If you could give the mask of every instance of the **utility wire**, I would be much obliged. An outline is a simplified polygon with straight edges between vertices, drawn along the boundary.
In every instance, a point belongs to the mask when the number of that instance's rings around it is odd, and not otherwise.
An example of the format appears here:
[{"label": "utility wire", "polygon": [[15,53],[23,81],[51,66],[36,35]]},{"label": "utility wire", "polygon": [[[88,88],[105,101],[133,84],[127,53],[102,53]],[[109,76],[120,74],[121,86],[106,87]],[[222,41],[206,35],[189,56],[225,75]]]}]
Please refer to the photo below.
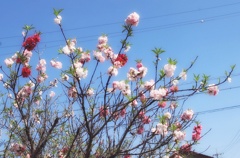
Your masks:
[{"label": "utility wire", "polygon": [[[176,23],[161,25],[152,27],[148,27],[136,30],[135,33],[142,33],[159,30],[166,29],[183,26],[195,24],[199,24],[201,23],[213,21],[218,20],[225,18],[237,16],[240,16],[240,12],[232,12],[234,13],[223,14],[215,16],[207,17],[199,19],[184,21]],[[96,37],[100,35],[90,35],[88,36],[80,37],[75,37],[78,38],[84,39],[79,41],[77,42],[85,42],[92,41],[96,40]],[[120,32],[110,32],[112,33],[108,33],[109,37],[118,37],[122,35],[122,33]],[[48,41],[44,42],[41,42],[41,44],[48,43],[58,42],[63,41],[59,39],[57,40]],[[1,48],[18,47],[21,45],[7,45],[9,46],[4,46],[0,47]],[[59,47],[59,45],[53,45],[51,46],[46,46],[39,49],[51,48],[55,47]],[[92,39],[87,39],[87,38],[91,38]],[[86,39],[88,40],[83,40]],[[18,37],[20,37],[19,35]],[[5,54],[7,54],[6,52]]]},{"label": "utility wire", "polygon": [[[240,2],[234,2],[236,3],[232,3],[221,5],[216,6],[197,9],[185,11],[178,12],[166,14],[155,16],[144,18],[140,19],[143,20],[147,20],[159,18],[164,17],[179,15],[184,14],[190,13],[203,11],[226,7],[239,5],[240,3]],[[64,30],[65,31],[72,31],[84,29],[98,27],[112,25],[118,24],[122,24],[122,22],[114,22],[112,23],[108,23],[95,25],[91,25],[82,27],[72,28]],[[22,37],[18,35],[14,35],[16,36],[12,36],[0,37],[0,39],[4,39],[11,38]],[[44,34],[56,33],[60,31],[56,30],[58,31],[54,30],[56,31],[52,31],[44,32]]]}]

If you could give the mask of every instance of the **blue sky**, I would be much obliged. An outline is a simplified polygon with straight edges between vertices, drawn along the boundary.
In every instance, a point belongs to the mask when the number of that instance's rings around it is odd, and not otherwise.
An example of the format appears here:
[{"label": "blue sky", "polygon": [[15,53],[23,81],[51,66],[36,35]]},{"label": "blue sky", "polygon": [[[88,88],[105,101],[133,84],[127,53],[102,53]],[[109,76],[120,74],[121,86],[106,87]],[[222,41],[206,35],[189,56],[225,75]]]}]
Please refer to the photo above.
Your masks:
[{"label": "blue sky", "polygon": [[[240,157],[239,145],[240,135],[240,114],[239,116],[240,108],[232,108],[240,103],[239,96],[240,88],[232,88],[240,86],[239,60],[240,40],[240,0],[195,0],[194,2],[189,0],[173,0],[164,2],[159,0],[147,1],[108,0],[102,1],[79,1],[75,0],[69,1],[50,1],[44,0],[36,2],[36,1],[25,0],[23,1],[2,1],[0,8],[1,27],[0,34],[0,64],[3,64],[4,59],[13,55],[20,47],[22,40],[21,34],[23,26],[26,24],[35,26],[35,29],[43,32],[41,43],[39,49],[43,57],[49,59],[57,57],[57,50],[65,44],[57,26],[53,21],[53,8],[59,9],[62,8],[65,10],[61,14],[63,18],[63,27],[68,38],[77,38],[79,46],[89,50],[94,50],[96,46],[98,36],[105,34],[109,34],[109,44],[117,51],[120,45],[120,40],[123,36],[121,33],[121,26],[129,13],[136,12],[140,15],[140,22],[138,27],[134,28],[134,37],[130,39],[132,46],[129,56],[129,61],[128,65],[134,66],[134,59],[142,59],[145,65],[151,65],[153,57],[151,57],[151,50],[155,47],[160,47],[167,51],[162,57],[162,65],[166,64],[166,59],[170,57],[178,60],[177,73],[181,72],[182,68],[186,68],[195,57],[198,56],[198,61],[188,75],[188,79],[187,83],[192,82],[191,77],[193,73],[198,74],[207,73],[213,78],[224,76],[224,70],[230,70],[230,65],[237,64],[231,83],[227,83],[219,89],[228,89],[220,92],[218,96],[214,97],[203,94],[195,96],[187,101],[186,106],[191,107],[195,112],[209,111],[197,117],[202,123],[204,132],[211,130],[202,140],[195,150],[211,156],[217,152],[224,153],[221,157],[228,158],[236,158]],[[211,112],[212,109],[219,109],[219,112]],[[227,106],[231,110],[222,110]],[[214,84],[214,79],[210,81]]]}]

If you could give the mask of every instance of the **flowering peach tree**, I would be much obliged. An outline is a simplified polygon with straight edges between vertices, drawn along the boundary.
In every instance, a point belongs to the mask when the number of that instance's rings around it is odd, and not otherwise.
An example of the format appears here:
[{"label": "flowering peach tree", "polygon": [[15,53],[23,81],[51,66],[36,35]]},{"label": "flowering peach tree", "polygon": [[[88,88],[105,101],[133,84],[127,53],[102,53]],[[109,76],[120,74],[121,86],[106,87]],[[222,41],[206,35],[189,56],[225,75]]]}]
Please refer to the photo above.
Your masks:
[{"label": "flowering peach tree", "polygon": [[[234,67],[227,73],[225,79],[214,84],[209,84],[209,76],[194,75],[194,84],[187,88],[181,87],[180,83],[185,81],[189,70],[194,64],[196,59],[179,74],[174,74],[177,67],[177,60],[169,58],[167,62],[160,61],[160,57],[164,51],[158,47],[151,51],[156,58],[152,67],[147,67],[139,60],[131,67],[124,78],[118,77],[118,72],[124,67],[128,61],[130,46],[129,39],[133,34],[133,29],[138,25],[140,17],[135,11],[127,17],[123,26],[123,31],[125,38],[121,40],[121,47],[117,50],[113,50],[108,42],[108,37],[104,35],[100,36],[96,47],[92,52],[77,46],[77,40],[73,38],[67,38],[64,33],[62,23],[61,10],[54,10],[54,21],[59,27],[66,44],[59,50],[60,56],[64,56],[68,63],[64,69],[61,60],[54,59],[47,61],[41,57],[36,48],[41,39],[41,32],[32,33],[33,27],[29,26],[24,27],[22,48],[11,57],[4,60],[5,65],[0,66],[0,81],[5,89],[1,91],[1,129],[4,136],[1,140],[1,157],[26,157],[30,158],[55,157],[102,158],[159,157],[166,158],[172,155],[180,157],[182,153],[190,152],[192,148],[203,136],[201,123],[197,122],[193,109],[183,110],[184,102],[190,97],[199,92],[204,92],[214,96],[219,92],[218,86],[224,83],[230,76]],[[47,63],[61,73],[52,75],[47,73]],[[186,133],[186,129],[196,122],[192,133]],[[149,68],[154,69],[155,73],[147,74]],[[35,55],[37,60],[30,61]],[[152,79],[144,79],[149,75]],[[166,64],[160,68],[161,63]],[[191,135],[187,140],[186,135]]]}]

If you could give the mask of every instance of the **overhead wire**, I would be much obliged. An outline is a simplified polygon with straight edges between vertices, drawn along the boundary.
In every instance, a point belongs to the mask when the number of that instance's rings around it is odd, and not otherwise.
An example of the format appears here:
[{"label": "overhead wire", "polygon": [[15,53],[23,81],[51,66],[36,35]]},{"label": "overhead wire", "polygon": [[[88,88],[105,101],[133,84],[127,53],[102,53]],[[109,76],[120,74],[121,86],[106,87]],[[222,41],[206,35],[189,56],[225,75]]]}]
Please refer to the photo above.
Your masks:
[{"label": "overhead wire", "polygon": [[[232,12],[234,13],[223,14],[215,16],[207,17],[199,19],[184,21],[176,23],[162,25],[150,27],[142,28],[143,29],[138,29],[134,32],[137,33],[141,33],[153,31],[159,30],[166,29],[183,26],[187,25],[198,24],[202,23],[202,19],[204,23],[205,22],[208,22],[217,20],[229,17],[240,16],[240,12]],[[80,38],[83,39],[83,40],[79,40],[78,42],[87,42],[96,40],[96,37],[99,35],[91,35],[82,37]],[[122,33],[120,32],[111,32],[107,34],[110,36],[108,37],[117,37],[121,36]],[[42,44],[47,43],[59,42],[63,40],[57,39],[59,40],[55,40],[49,41],[41,42]],[[7,48],[14,47],[18,47],[21,45],[9,45],[7,46],[0,46],[0,48]],[[51,48],[55,47],[59,47],[59,43],[58,45],[46,46],[39,49],[42,49]],[[88,39],[86,38],[90,38],[92,39],[84,40],[84,39]],[[81,37],[77,37],[75,38],[79,38]],[[6,52],[5,54],[7,54]]]},{"label": "overhead wire", "polygon": [[[209,7],[202,8],[198,9],[189,10],[185,11],[183,11],[172,13],[165,14],[154,16],[143,18],[140,20],[148,20],[158,18],[172,16],[184,14],[196,12],[198,12],[202,11],[215,9],[220,8],[232,6],[240,5],[240,2],[233,2],[235,3],[231,3],[220,5]],[[122,24],[122,22],[118,21],[120,22],[115,22],[102,24],[92,25],[80,27],[73,28],[63,30],[65,31],[71,31],[83,29],[90,28],[105,26],[118,24]],[[22,37],[18,35],[14,35],[12,36],[0,37],[0,39],[4,39],[11,38]],[[59,32],[58,30],[54,30],[56,31],[51,31],[44,32],[42,33],[47,34]]]}]

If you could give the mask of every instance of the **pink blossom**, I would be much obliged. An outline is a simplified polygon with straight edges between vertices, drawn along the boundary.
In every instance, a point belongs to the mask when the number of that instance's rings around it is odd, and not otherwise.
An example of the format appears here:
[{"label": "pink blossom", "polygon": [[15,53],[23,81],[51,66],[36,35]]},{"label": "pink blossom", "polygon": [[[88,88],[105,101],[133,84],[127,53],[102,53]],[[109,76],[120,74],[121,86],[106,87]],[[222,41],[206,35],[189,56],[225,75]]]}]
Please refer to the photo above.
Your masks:
[{"label": "pink blossom", "polygon": [[232,80],[230,77],[229,78],[228,76],[227,80],[230,84]]},{"label": "pink blossom", "polygon": [[94,56],[96,59],[97,60],[102,63],[103,62],[105,61],[105,57],[103,56],[101,52],[97,51],[94,51]]},{"label": "pink blossom", "polygon": [[119,84],[119,81],[113,81],[113,84],[112,82],[113,89],[118,89],[119,85],[118,87]]},{"label": "pink blossom", "polygon": [[69,78],[69,76],[65,74],[64,74],[61,76],[62,80],[63,81],[67,81]]},{"label": "pink blossom", "polygon": [[178,86],[176,85],[180,82],[176,79],[175,79],[170,82],[174,85],[172,86]]},{"label": "pink blossom", "polygon": [[217,95],[219,91],[218,86],[217,86],[214,84],[210,84],[207,89],[208,90],[208,94],[211,95],[215,96],[216,95]]},{"label": "pink blossom", "polygon": [[194,132],[198,133],[199,134],[200,134],[202,130],[202,126],[200,125],[198,125],[194,127]]},{"label": "pink blossom", "polygon": [[12,152],[17,156],[21,156],[26,150],[26,146],[18,143],[13,143],[12,145],[11,143],[10,150]]},{"label": "pink blossom", "polygon": [[19,55],[19,52],[18,52],[14,54],[11,58],[15,63]]},{"label": "pink blossom", "polygon": [[42,73],[37,77],[37,81],[40,83],[41,83],[47,79],[48,77],[46,73]]},{"label": "pink blossom", "polygon": [[173,92],[173,93],[178,91],[178,86],[172,86],[171,88],[170,86],[170,91]]},{"label": "pink blossom", "polygon": [[41,73],[44,73],[46,70],[46,60],[45,59],[41,59],[39,62],[39,63],[36,68],[36,70],[41,71]]},{"label": "pink blossom", "polygon": [[101,44],[107,44],[108,40],[108,37],[105,35],[103,35],[98,38],[98,43]]},{"label": "pink blossom", "polygon": [[104,52],[107,46],[106,44],[98,44],[97,47],[98,51],[102,52],[103,50]]},{"label": "pink blossom", "polygon": [[146,81],[144,84],[144,88],[148,90],[153,90],[155,87],[155,81],[153,80],[149,80],[151,81]]},{"label": "pink blossom", "polygon": [[176,65],[168,64],[167,63],[164,67],[164,72],[165,70],[166,77],[172,77],[174,74],[175,68],[176,70]]},{"label": "pink blossom", "polygon": [[147,73],[148,69],[145,67],[143,66],[138,69],[139,72],[138,77],[141,78],[145,77]]},{"label": "pink blossom", "polygon": [[156,128],[152,128],[151,131],[156,134],[159,134],[164,136],[169,132],[167,130],[168,126],[164,124],[160,123],[159,122],[156,126]]},{"label": "pink blossom", "polygon": [[32,51],[28,51],[26,48],[23,53],[23,55],[26,57],[30,57],[28,58],[32,57]]},{"label": "pink blossom", "polygon": [[76,39],[72,39],[67,41],[68,43],[69,50],[72,52],[74,52],[76,49],[75,44],[76,46],[77,40]]},{"label": "pink blossom", "polygon": [[182,120],[186,121],[187,120],[188,121],[192,119],[194,113],[193,110],[189,109],[187,110],[183,113],[181,117],[182,119]]},{"label": "pink blossom", "polygon": [[70,87],[68,90],[68,96],[72,98],[78,97],[77,96],[77,89],[74,87]]},{"label": "pink blossom", "polygon": [[55,19],[54,17],[54,22],[59,25],[61,22],[62,18],[59,14]]},{"label": "pink blossom", "polygon": [[184,80],[188,79],[187,78],[187,74],[186,71],[182,71],[179,75],[179,77],[183,79]]},{"label": "pink blossom", "polygon": [[120,115],[121,117],[125,117],[126,113],[126,109],[125,108],[120,111]]},{"label": "pink blossom", "polygon": [[22,36],[25,37],[26,36],[26,32],[24,31],[22,31]]},{"label": "pink blossom", "polygon": [[57,87],[58,80],[56,79],[52,80],[54,81],[50,81],[50,86],[55,87]]},{"label": "pink blossom", "polygon": [[118,120],[119,119],[119,115],[118,112],[114,112],[113,111],[112,116],[114,120]]},{"label": "pink blossom", "polygon": [[68,45],[67,45],[62,48],[62,52],[66,55],[69,55],[71,52],[71,50],[70,50]]},{"label": "pink blossom", "polygon": [[3,74],[0,73],[0,81],[4,80],[3,79]]},{"label": "pink blossom", "polygon": [[109,113],[108,107],[101,106],[99,110],[100,116],[101,117],[106,117]]},{"label": "pink blossom", "polygon": [[72,67],[75,69],[77,68],[81,68],[83,65],[83,63],[79,61],[76,61],[74,62]]},{"label": "pink blossom", "polygon": [[90,53],[89,52],[85,52],[81,54],[80,61],[82,63],[89,62],[91,59]]},{"label": "pink blossom", "polygon": [[51,91],[49,95],[52,99],[55,95],[55,92],[53,91]]},{"label": "pink blossom", "polygon": [[108,68],[108,72],[107,73],[111,76],[117,76],[118,72],[118,69],[113,66],[111,66]]},{"label": "pink blossom", "polygon": [[168,119],[172,118],[171,117],[171,113],[170,112],[166,112],[166,114],[165,112],[163,116]]},{"label": "pink blossom", "polygon": [[201,139],[201,138],[200,134],[196,133],[193,133],[192,135],[192,139],[193,141],[197,141]]},{"label": "pink blossom", "polygon": [[143,110],[141,110],[138,115],[139,120],[140,119],[143,119],[145,116],[145,111]]},{"label": "pink blossom", "polygon": [[12,59],[13,58],[8,58],[4,60],[5,64],[7,67],[11,67],[14,62]]},{"label": "pink blossom", "polygon": [[174,109],[178,106],[177,102],[171,102],[170,107],[172,109]]},{"label": "pink blossom", "polygon": [[144,118],[142,120],[143,124],[148,124],[152,121],[151,120],[149,116],[144,116]]},{"label": "pink blossom", "polygon": [[166,105],[166,101],[160,101],[158,104],[159,107],[164,108]]},{"label": "pink blossom", "polygon": [[141,93],[138,95],[140,96],[140,100],[142,103],[146,102],[146,98],[145,94]]},{"label": "pink blossom", "polygon": [[137,134],[142,134],[144,132],[144,128],[145,127],[141,126],[137,129]]},{"label": "pink blossom", "polygon": [[31,85],[28,84],[26,85],[20,89],[20,90],[17,94],[17,99],[20,101],[22,101],[26,98],[30,96],[31,93],[32,95],[32,91],[31,87],[32,89]]},{"label": "pink blossom", "polygon": [[59,69],[63,68],[62,67],[62,63],[59,61],[51,60],[50,62],[52,67]]},{"label": "pink blossom", "polygon": [[77,67],[76,72],[77,77],[82,78],[86,78],[88,74],[88,70],[84,68],[78,68]]},{"label": "pink blossom", "polygon": [[137,65],[136,66],[138,69],[142,67],[143,66],[142,62],[137,62]]},{"label": "pink blossom", "polygon": [[127,25],[131,25],[136,26],[138,25],[140,16],[135,12],[134,12],[130,14],[125,21]]},{"label": "pink blossom", "polygon": [[191,150],[191,145],[187,143],[183,145],[180,147],[180,149],[181,151],[186,152],[190,152]]},{"label": "pink blossom", "polygon": [[136,107],[138,103],[136,99],[134,99],[131,103],[131,105],[135,107],[135,105]]},{"label": "pink blossom", "polygon": [[127,45],[124,50],[125,53],[129,51],[131,48],[131,46],[129,45]]},{"label": "pink blossom", "polygon": [[150,93],[150,97],[151,97],[156,100],[160,100],[167,95],[167,90],[164,88],[160,88],[157,90],[151,90]]},{"label": "pink blossom", "polygon": [[87,95],[90,96],[94,95],[94,89],[93,88],[89,88],[87,91]]},{"label": "pink blossom", "polygon": [[130,67],[130,69],[128,73],[127,72],[127,76],[128,80],[133,81],[135,81],[137,79],[139,72],[139,71],[134,68]]},{"label": "pink blossom", "polygon": [[181,141],[185,139],[186,133],[182,131],[178,130],[175,130],[173,134],[174,136],[174,140],[179,141]]},{"label": "pink blossom", "polygon": [[130,85],[125,83],[125,81],[114,81],[113,84],[113,89],[116,90],[114,89],[119,89],[123,94],[124,95],[130,95],[131,94]]},{"label": "pink blossom", "polygon": [[103,51],[103,52],[105,55],[107,59],[111,59],[114,58],[114,53],[111,47],[107,46],[109,47],[106,47]]}]

